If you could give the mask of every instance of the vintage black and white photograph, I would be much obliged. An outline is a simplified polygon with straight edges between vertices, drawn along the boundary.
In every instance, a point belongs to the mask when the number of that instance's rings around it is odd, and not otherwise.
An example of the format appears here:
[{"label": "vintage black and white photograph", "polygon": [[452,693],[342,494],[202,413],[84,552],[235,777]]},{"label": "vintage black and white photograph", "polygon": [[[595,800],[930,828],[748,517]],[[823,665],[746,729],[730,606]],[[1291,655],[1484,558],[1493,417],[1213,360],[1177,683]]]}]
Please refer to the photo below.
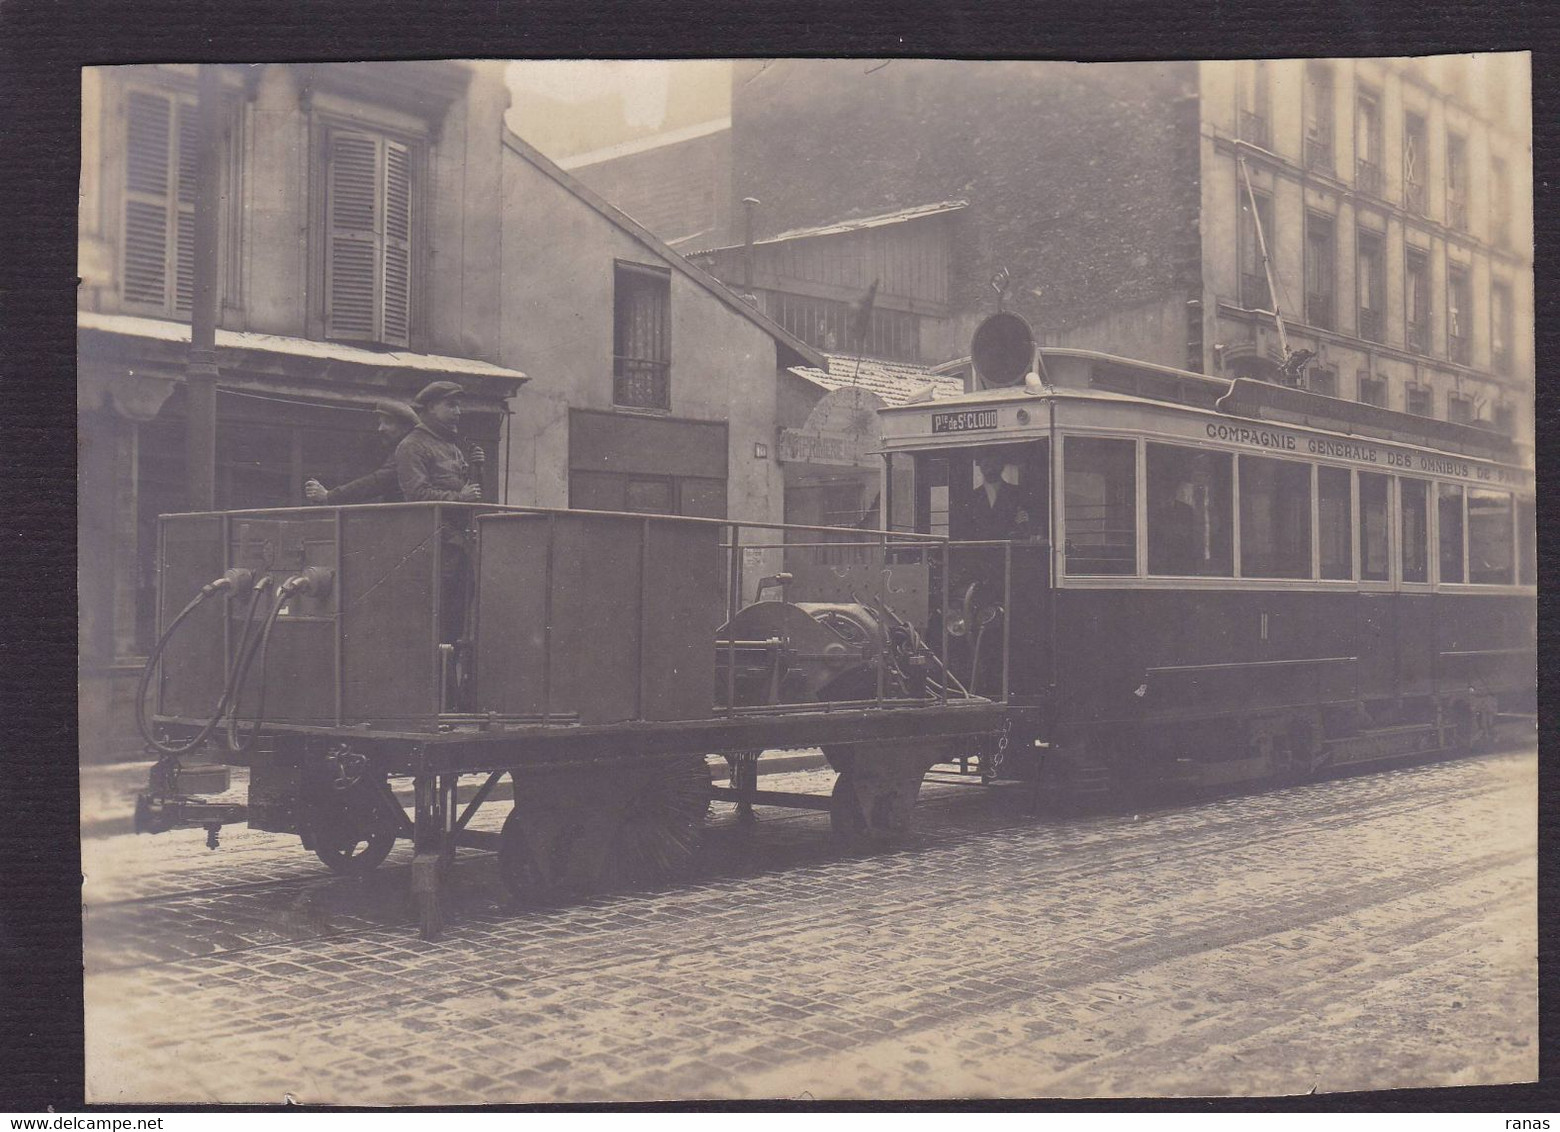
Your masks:
[{"label": "vintage black and white photograph", "polygon": [[86,1101],[98,1104],[428,1105],[1292,1096],[1536,1081],[1539,1067],[1532,61],[1528,54],[1083,63],[900,58],[142,63],[81,71],[78,348],[80,766]]}]

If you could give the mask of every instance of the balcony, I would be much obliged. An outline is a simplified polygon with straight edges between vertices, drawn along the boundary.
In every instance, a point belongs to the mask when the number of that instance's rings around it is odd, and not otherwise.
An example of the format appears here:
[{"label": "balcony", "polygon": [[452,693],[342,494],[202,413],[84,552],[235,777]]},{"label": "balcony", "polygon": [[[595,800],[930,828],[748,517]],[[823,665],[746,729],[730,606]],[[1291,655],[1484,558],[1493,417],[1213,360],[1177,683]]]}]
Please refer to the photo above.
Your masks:
[{"label": "balcony", "polygon": [[1449,194],[1447,201],[1447,222],[1450,227],[1463,231],[1467,231],[1469,226],[1468,213],[1468,204],[1465,198]]},{"label": "balcony", "polygon": [[1334,303],[1332,294],[1307,292],[1305,299],[1305,311],[1306,321],[1309,325],[1323,329],[1335,329]]},{"label": "balcony", "polygon": [[1383,342],[1384,320],[1382,311],[1366,308],[1360,308],[1358,312],[1359,332],[1359,337],[1370,341]]},{"label": "balcony", "polygon": [[1471,354],[1471,343],[1469,338],[1465,336],[1449,335],[1448,340],[1448,357],[1454,363],[1465,366],[1470,364]]},{"label": "balcony", "polygon": [[1270,147],[1269,121],[1265,115],[1243,110],[1240,112],[1238,130],[1240,139],[1265,149]]},{"label": "balcony", "polygon": [[1270,311],[1272,307],[1271,295],[1265,274],[1241,273],[1241,305],[1248,310]]},{"label": "balcony", "polygon": [[669,408],[669,363],[624,357],[614,358],[614,404],[623,407],[664,410]]},{"label": "balcony", "polygon": [[1356,181],[1356,187],[1358,191],[1381,197],[1383,193],[1383,172],[1381,167],[1374,162],[1362,159],[1357,162]]},{"label": "balcony", "polygon": [[1427,195],[1426,186],[1422,183],[1411,180],[1405,182],[1405,206],[1407,210],[1421,216],[1427,215]]},{"label": "balcony", "polygon": [[1406,344],[1408,349],[1421,354],[1428,354],[1428,325],[1423,322],[1408,322],[1406,330]]},{"label": "balcony", "polygon": [[1304,148],[1304,162],[1307,168],[1328,172],[1332,172],[1334,168],[1333,151],[1333,137],[1329,134],[1317,134],[1306,137]]}]

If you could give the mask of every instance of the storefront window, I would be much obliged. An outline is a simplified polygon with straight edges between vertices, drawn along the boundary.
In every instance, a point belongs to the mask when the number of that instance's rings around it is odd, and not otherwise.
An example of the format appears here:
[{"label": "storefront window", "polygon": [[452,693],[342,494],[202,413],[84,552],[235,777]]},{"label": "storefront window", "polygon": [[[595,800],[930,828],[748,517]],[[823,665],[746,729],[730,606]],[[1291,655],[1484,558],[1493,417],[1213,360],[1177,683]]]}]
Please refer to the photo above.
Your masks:
[{"label": "storefront window", "polygon": [[1130,575],[1136,571],[1136,508],[1135,442],[1127,440],[1067,437],[1063,449],[1065,468],[1066,571],[1073,575]]},{"label": "storefront window", "polygon": [[1516,504],[1519,538],[1519,583],[1525,585],[1536,585],[1537,558],[1536,523],[1535,501],[1531,499],[1519,499]]},{"label": "storefront window", "polygon": [[1306,578],[1311,577],[1310,465],[1258,457],[1241,456],[1240,465],[1241,576],[1268,578]]},{"label": "storefront window", "polygon": [[1229,577],[1233,574],[1231,457],[1225,454],[1151,443],[1146,452],[1148,506],[1147,524],[1148,572],[1156,575]]},{"label": "storefront window", "polygon": [[1351,474],[1346,468],[1318,467],[1318,537],[1320,556],[1320,574],[1323,579],[1346,580],[1352,578],[1352,529]]}]

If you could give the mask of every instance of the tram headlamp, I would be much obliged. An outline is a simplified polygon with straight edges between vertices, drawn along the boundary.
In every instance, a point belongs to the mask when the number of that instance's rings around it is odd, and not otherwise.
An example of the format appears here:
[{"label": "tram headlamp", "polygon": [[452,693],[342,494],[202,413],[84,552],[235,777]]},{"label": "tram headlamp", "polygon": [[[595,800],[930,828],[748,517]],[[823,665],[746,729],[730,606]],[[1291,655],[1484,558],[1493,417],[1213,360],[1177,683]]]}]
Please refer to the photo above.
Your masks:
[{"label": "tram headlamp", "polygon": [[969,622],[966,612],[962,607],[949,612],[945,620],[945,629],[950,636],[963,637],[967,635],[969,630]]}]

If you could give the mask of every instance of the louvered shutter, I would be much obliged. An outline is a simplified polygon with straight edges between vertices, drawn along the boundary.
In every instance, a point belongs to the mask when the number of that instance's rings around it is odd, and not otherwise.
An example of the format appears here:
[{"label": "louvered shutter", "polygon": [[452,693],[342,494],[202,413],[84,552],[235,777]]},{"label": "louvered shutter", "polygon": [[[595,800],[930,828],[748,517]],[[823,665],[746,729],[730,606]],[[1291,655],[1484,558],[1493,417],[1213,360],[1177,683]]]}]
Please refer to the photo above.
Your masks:
[{"label": "louvered shutter", "polygon": [[378,189],[382,142],[375,137],[342,131],[332,134],[330,142],[327,213],[329,231],[326,270],[326,336],[333,339],[370,340],[376,339],[379,282],[378,223],[381,211]]},{"label": "louvered shutter", "polygon": [[123,296],[126,302],[166,308],[168,301],[170,150],[170,129],[173,107],[170,98],[131,91],[126,102],[126,187],[123,268]]},{"label": "louvered shutter", "polygon": [[404,346],[408,344],[410,321],[412,202],[411,189],[411,163],[409,150],[399,143],[385,142],[385,173],[383,251],[384,272],[383,295],[383,342]]},{"label": "louvered shutter", "polygon": [[193,306],[195,223],[194,211],[197,186],[200,137],[199,119],[196,107],[186,103],[177,105],[177,186],[173,206],[176,216],[174,235],[174,311],[179,314],[191,314]]}]

